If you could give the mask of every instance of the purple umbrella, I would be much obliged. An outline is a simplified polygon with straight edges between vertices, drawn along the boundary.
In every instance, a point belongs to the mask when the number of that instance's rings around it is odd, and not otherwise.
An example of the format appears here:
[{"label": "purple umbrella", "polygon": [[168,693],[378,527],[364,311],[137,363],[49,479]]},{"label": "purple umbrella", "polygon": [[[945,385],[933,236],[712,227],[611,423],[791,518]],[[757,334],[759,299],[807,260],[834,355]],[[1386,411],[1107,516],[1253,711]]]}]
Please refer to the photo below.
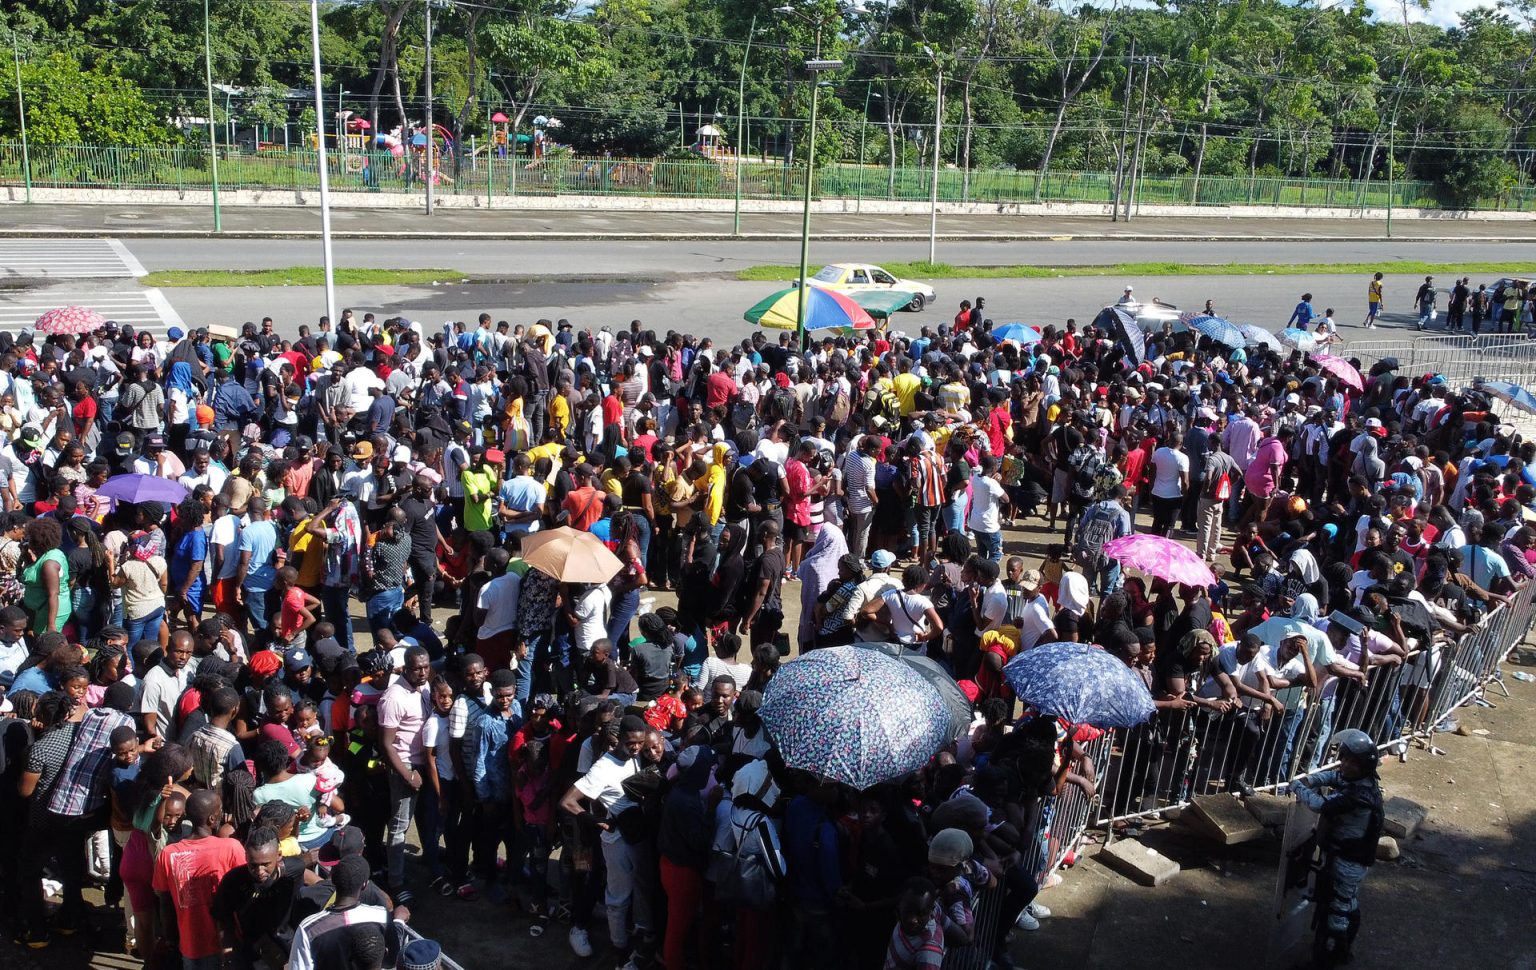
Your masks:
[{"label": "purple umbrella", "polygon": [[1196,553],[1176,541],[1152,534],[1138,533],[1118,538],[1104,544],[1101,550],[1104,556],[1153,576],[1172,583],[1203,587],[1215,585],[1216,577]]},{"label": "purple umbrella", "polygon": [[155,476],[139,474],[126,474],[111,478],[94,493],[97,497],[132,503],[138,503],[154,501],[177,504],[184,500],[188,493],[187,489],[177,482]]}]

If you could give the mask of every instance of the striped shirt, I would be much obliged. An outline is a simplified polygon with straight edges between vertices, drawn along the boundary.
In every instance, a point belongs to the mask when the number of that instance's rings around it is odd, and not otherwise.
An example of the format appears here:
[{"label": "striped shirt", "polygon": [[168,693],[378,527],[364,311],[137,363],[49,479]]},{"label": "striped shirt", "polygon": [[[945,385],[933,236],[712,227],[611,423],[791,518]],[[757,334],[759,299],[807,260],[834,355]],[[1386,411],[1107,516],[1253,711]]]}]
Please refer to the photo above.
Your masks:
[{"label": "striped shirt", "polygon": [[936,507],[945,504],[945,477],[941,459],[931,451],[926,451],[911,459],[912,482],[916,504],[922,507]]},{"label": "striped shirt", "polygon": [[849,513],[860,514],[871,511],[874,505],[869,493],[874,488],[875,465],[873,458],[856,451],[848,454],[844,459],[845,492]]}]

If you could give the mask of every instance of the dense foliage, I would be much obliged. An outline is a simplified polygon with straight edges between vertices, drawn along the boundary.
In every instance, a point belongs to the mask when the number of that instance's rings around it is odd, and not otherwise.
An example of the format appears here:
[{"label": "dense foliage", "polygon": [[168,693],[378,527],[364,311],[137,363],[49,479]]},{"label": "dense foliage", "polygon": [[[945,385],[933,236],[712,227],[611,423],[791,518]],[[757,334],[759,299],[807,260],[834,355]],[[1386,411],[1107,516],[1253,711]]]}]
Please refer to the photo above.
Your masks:
[{"label": "dense foliage", "polygon": [[[713,122],[736,144],[737,91],[744,57],[748,152],[794,157],[801,150],[811,87],[797,67],[820,41],[822,55],[843,59],[845,68],[822,76],[819,157],[913,166],[930,157],[937,74],[945,76],[943,159],[963,169],[1113,170],[1139,140],[1146,172],[1212,178],[1238,174],[1385,178],[1390,144],[1396,175],[1430,180],[1448,205],[1492,198],[1536,174],[1536,0],[1504,0],[1464,12],[1452,28],[1429,24],[1414,0],[1390,3],[1235,0],[1073,7],[1021,0],[873,0],[853,11],[833,0],[793,0],[795,16],[776,11],[786,0],[439,0],[434,41],[435,117],[457,135],[484,138],[490,111],[502,111],[525,132],[539,113],[561,118],[560,140],[583,152],[655,156],[693,140],[697,127]],[[2,0],[7,22],[17,30],[38,140],[135,142],[200,135],[189,119],[203,117],[203,9],[195,0]],[[423,115],[424,7],[420,0],[327,3],[322,47],[328,97],[345,88],[346,105],[385,131]],[[214,82],[234,89],[227,106],[238,126],[298,124],[310,86],[307,4],[293,0],[210,0]],[[0,137],[15,132],[14,79],[0,81]]]}]

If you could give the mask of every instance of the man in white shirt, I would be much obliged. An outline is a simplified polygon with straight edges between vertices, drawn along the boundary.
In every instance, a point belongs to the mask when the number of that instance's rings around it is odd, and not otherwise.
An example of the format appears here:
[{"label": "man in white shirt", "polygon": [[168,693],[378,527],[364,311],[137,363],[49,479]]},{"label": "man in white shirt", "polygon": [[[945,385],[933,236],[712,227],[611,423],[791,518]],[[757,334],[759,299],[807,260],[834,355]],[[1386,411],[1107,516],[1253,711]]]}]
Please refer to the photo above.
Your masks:
[{"label": "man in white shirt", "polygon": [[383,392],[385,386],[384,382],[376,373],[366,366],[355,366],[343,377],[343,384],[347,391],[351,408],[357,415],[365,414],[370,408],[372,401],[370,391],[375,388]]},{"label": "man in white shirt", "polygon": [[212,463],[210,454],[207,449],[200,448],[192,454],[192,467],[180,477],[179,482],[192,493],[198,485],[208,485],[213,494],[217,495],[221,492],[229,474],[225,470]]},{"label": "man in white shirt", "polygon": [[609,586],[605,583],[591,585],[585,592],[576,595],[571,615],[574,620],[573,645],[583,662],[590,652],[592,644],[607,636],[606,626],[612,595]]},{"label": "man in white shirt", "polygon": [[1002,504],[1007,500],[1005,490],[997,478],[998,462],[996,457],[988,455],[982,459],[980,467],[971,477],[971,506],[967,520],[967,528],[976,535],[978,554],[996,563],[1001,561],[1001,525],[1000,512]]},{"label": "man in white shirt", "polygon": [[1252,776],[1260,752],[1263,727],[1262,710],[1267,705],[1277,713],[1283,713],[1286,705],[1271,693],[1271,677],[1277,673],[1265,654],[1263,640],[1249,632],[1240,642],[1223,646],[1216,654],[1217,676],[1206,679],[1199,691],[1201,697],[1218,697],[1224,695],[1238,702],[1239,708],[1223,725],[1229,733],[1226,743],[1231,755],[1228,761],[1227,790],[1239,792],[1246,796],[1253,795]]},{"label": "man in white shirt", "polygon": [[189,663],[193,653],[193,638],[190,632],[182,630],[172,635],[164,659],[145,675],[139,710],[144,717],[146,727],[163,741],[175,739],[176,727],[174,720],[175,708],[190,679]]},{"label": "man in white shirt", "polygon": [[239,567],[239,541],[243,526],[241,517],[231,511],[229,497],[221,492],[214,497],[213,512],[214,519],[209,540],[212,575],[214,581],[213,600],[215,609],[221,612],[238,611],[235,600],[236,579]]},{"label": "man in white shirt", "polygon": [[[572,817],[593,816],[602,832],[600,839],[608,873],[606,899],[610,941],[619,950],[627,949],[630,936],[628,918],[634,890],[634,860],[614,821],[631,803],[624,794],[623,783],[640,770],[639,758],[647,740],[647,724],[636,715],[627,715],[621,722],[618,748],[603,755],[562,797],[558,807]],[[590,910],[573,913],[569,941],[577,956],[586,957],[592,954],[587,928],[590,918]]]},{"label": "man in white shirt", "polygon": [[1039,570],[1027,569],[1020,574],[1018,585],[1024,596],[1028,598],[1018,623],[1020,633],[1019,652],[1029,650],[1052,637],[1055,626],[1052,612],[1048,600],[1040,591],[1043,581],[1043,575]]}]

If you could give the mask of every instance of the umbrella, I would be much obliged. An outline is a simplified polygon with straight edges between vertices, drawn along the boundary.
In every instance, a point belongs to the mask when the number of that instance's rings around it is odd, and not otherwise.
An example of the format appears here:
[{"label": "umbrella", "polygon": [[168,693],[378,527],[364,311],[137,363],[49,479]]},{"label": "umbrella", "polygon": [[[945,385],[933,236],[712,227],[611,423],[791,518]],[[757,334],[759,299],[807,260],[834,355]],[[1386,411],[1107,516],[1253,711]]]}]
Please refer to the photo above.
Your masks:
[{"label": "umbrella", "polygon": [[1038,329],[1019,323],[1008,323],[993,329],[992,334],[993,338],[999,341],[1011,340],[1023,344],[1030,344],[1042,340],[1042,334]]},{"label": "umbrella", "polygon": [[905,309],[911,305],[914,294],[908,291],[890,289],[850,292],[845,295],[875,319],[888,319],[895,313]]},{"label": "umbrella", "polygon": [[565,525],[551,530],[541,531],[525,537],[522,546],[523,559],[531,566],[560,581],[574,583],[606,583],[623,568],[622,562],[592,533],[577,531]]},{"label": "umbrella", "polygon": [[1102,554],[1150,575],[1170,582],[1192,586],[1207,587],[1214,585],[1217,581],[1210,568],[1189,548],[1169,538],[1145,533],[1137,533],[1111,540],[1102,547]]},{"label": "umbrella", "polygon": [[352,122],[352,126],[359,130],[366,131],[371,129],[371,123],[365,119],[358,119]]},{"label": "umbrella", "polygon": [[132,503],[137,503],[154,501],[176,504],[184,500],[189,492],[178,482],[151,475],[135,474],[124,474],[109,479],[94,493],[97,497]]},{"label": "umbrella", "polygon": [[494,123],[505,123],[509,121],[509,117],[499,111],[493,114],[490,120]]},{"label": "umbrella", "polygon": [[[806,297],[806,317],[804,329],[808,331],[841,327],[851,327],[855,329],[873,329],[875,324],[871,315],[846,294],[810,285]],[[789,288],[773,294],[746,311],[744,318],[747,322],[763,327],[788,330],[795,330],[799,312],[799,288]]]},{"label": "umbrella", "polygon": [[1233,348],[1241,348],[1247,343],[1247,337],[1239,328],[1223,318],[1202,314],[1198,314],[1184,321],[1190,329],[1217,342]]},{"label": "umbrella", "polygon": [[1280,340],[1272,333],[1265,329],[1251,324],[1238,324],[1237,328],[1244,335],[1248,346],[1259,346],[1280,351],[1284,346]]},{"label": "umbrella", "polygon": [[412,146],[419,147],[425,146],[427,143],[427,135],[423,133],[417,133],[412,136],[411,141]]},{"label": "umbrella", "polygon": [[1479,378],[1473,383],[1476,388],[1485,392],[1491,396],[1529,413],[1536,414],[1536,396],[1522,386],[1504,381],[1489,381]]},{"label": "umbrella", "polygon": [[972,704],[959,687],[955,680],[944,668],[921,651],[911,649],[897,643],[855,642],[854,647],[874,650],[899,660],[925,679],[937,690],[950,713],[950,727],[948,738],[953,741],[968,729],[972,718]]},{"label": "umbrella", "polygon": [[1304,329],[1287,327],[1278,333],[1277,338],[1282,345],[1296,351],[1308,352],[1315,349],[1317,345],[1317,339],[1313,334]]},{"label": "umbrella", "polygon": [[817,650],[782,665],[767,686],[759,715],[786,764],[862,790],[922,768],[948,742],[952,717],[939,692],[921,675],[901,661],[874,650],[844,646]]},{"label": "umbrella", "polygon": [[1325,354],[1315,354],[1312,360],[1321,367],[1323,371],[1332,375],[1345,384],[1357,391],[1363,390],[1363,380],[1357,368],[1352,365],[1349,361],[1342,358]]},{"label": "umbrella", "polygon": [[1094,322],[1094,326],[1109,333],[1114,340],[1127,350],[1137,364],[1143,361],[1146,355],[1146,341],[1144,333],[1136,324],[1136,319],[1129,311],[1112,306],[1101,310]]},{"label": "umbrella", "polygon": [[80,306],[70,305],[49,310],[37,318],[34,325],[35,331],[46,334],[83,334],[92,332],[106,323],[106,318],[96,310]]},{"label": "umbrella", "polygon": [[1003,667],[1003,675],[1023,703],[1045,714],[1052,715],[1072,724],[1088,724],[1103,728],[1129,728],[1146,722],[1155,712],[1152,696],[1142,680],[1121,661],[1099,648],[1074,642],[1056,642],[1037,646],[1016,656]]}]

